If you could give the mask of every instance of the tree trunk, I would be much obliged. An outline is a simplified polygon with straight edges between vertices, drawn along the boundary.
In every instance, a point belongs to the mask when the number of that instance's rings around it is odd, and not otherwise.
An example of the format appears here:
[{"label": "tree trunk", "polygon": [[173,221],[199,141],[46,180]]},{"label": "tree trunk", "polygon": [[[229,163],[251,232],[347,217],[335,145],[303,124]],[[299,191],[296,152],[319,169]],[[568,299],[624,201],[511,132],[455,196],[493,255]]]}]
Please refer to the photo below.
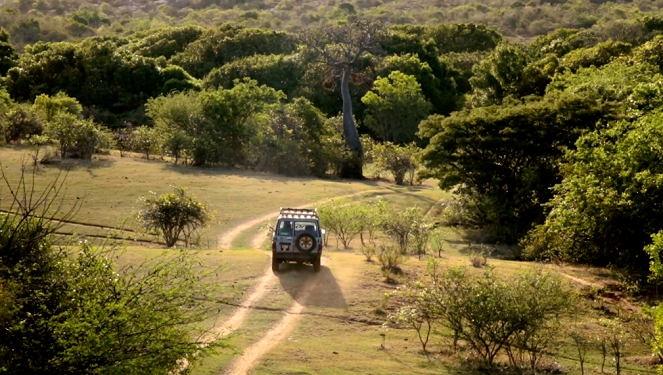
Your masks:
[{"label": "tree trunk", "polygon": [[344,163],[341,173],[341,177],[346,178],[363,179],[362,165],[363,153],[362,147],[353,118],[353,114],[352,103],[349,88],[349,83],[351,72],[350,67],[346,67],[343,72],[341,86],[341,91],[343,102],[343,124],[344,136],[346,143],[354,157]]}]

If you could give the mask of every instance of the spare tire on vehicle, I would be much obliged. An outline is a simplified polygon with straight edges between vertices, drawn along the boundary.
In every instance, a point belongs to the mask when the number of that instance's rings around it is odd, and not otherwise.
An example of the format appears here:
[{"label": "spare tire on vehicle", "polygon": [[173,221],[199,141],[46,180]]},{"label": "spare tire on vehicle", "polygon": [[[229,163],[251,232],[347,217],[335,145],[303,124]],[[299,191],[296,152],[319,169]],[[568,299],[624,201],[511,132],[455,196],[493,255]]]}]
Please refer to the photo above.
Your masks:
[{"label": "spare tire on vehicle", "polygon": [[304,253],[310,253],[316,246],[316,239],[311,234],[307,233],[302,233],[296,238],[295,245],[299,251],[299,252]]}]

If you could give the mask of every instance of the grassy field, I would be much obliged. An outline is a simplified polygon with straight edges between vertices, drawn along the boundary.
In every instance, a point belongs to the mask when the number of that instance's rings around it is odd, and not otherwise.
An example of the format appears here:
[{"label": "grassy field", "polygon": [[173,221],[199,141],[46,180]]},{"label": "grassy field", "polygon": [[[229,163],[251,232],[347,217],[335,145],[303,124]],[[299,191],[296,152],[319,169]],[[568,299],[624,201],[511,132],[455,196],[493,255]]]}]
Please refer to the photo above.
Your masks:
[{"label": "grassy field", "polygon": [[[82,199],[81,208],[74,220],[86,224],[136,229],[132,218],[132,211],[138,207],[138,199],[150,192],[164,193],[172,191],[171,186],[182,186],[215,211],[215,221],[202,233],[205,244],[215,249],[218,235],[228,229],[248,219],[276,210],[281,206],[299,205],[319,201],[331,197],[376,189],[390,184],[376,181],[354,182],[323,180],[307,178],[296,178],[223,168],[195,168],[154,161],[109,155],[101,155],[90,161],[67,160],[59,165],[40,166],[35,186],[38,191],[60,174],[65,178],[67,190],[63,197],[65,208]],[[29,159],[29,150],[24,148],[2,148],[0,152],[0,164],[11,181],[16,182],[20,176],[22,162]],[[108,232],[95,227],[83,228],[66,228],[77,233],[103,235]],[[0,209],[9,202],[5,200],[0,203]]]},{"label": "grassy field", "polygon": [[[228,339],[238,352],[228,350],[204,359],[192,372],[197,375],[222,374],[249,353],[255,352],[272,333],[278,338],[268,350],[258,350],[250,374],[474,374],[478,372],[464,365],[467,351],[451,354],[448,334],[442,330],[431,341],[428,355],[422,354],[414,331],[391,327],[383,338],[382,324],[394,306],[383,297],[396,286],[386,282],[377,263],[365,261],[358,238],[353,241],[349,249],[337,249],[333,237],[329,243],[321,272],[316,276],[308,265],[285,265],[276,276],[269,269],[269,250],[249,249],[265,222],[248,226],[233,239],[231,249],[219,249],[215,244],[232,228],[261,216],[270,215],[281,206],[298,205],[353,193],[359,195],[343,200],[350,204],[381,196],[397,209],[418,205],[434,216],[440,213],[440,203],[451,197],[435,187],[432,181],[416,187],[396,187],[387,181],[354,182],[291,178],[218,168],[186,168],[160,162],[112,156],[98,156],[91,162],[68,161],[64,164],[40,167],[35,184],[39,190],[61,170],[68,167],[66,204],[72,204],[79,197],[83,197],[83,204],[74,224],[68,224],[61,230],[102,237],[111,232],[108,227],[133,227],[130,217],[138,198],[150,191],[166,192],[171,184],[189,187],[190,191],[217,211],[215,223],[204,232],[208,245],[192,253],[209,269],[222,269],[213,281],[223,286],[219,296],[219,315],[209,325],[222,323],[238,311],[237,306],[256,290],[260,280],[267,280],[261,295],[250,307],[245,318]],[[489,263],[498,273],[511,274],[536,267],[555,268],[583,293],[581,314],[568,321],[564,328],[581,330],[588,334],[595,333],[597,318],[617,315],[625,317],[639,309],[635,302],[612,290],[617,281],[608,270],[573,266],[543,265],[490,258]],[[624,374],[655,374],[648,348],[631,337],[627,342]],[[466,243],[459,231],[448,229],[445,247],[440,260],[445,266],[470,265]],[[570,374],[580,374],[574,346],[569,336],[564,333],[562,343],[554,349],[555,359],[549,366]],[[157,244],[144,243],[140,246],[130,243],[118,262],[125,264],[135,264],[168,250]],[[0,148],[0,161],[10,180],[15,181],[26,153],[24,149]],[[404,273],[397,280],[422,273],[427,260],[409,257],[403,266]],[[585,374],[599,374],[602,356],[595,347],[589,352]],[[606,373],[615,373],[608,358]],[[287,322],[289,329],[280,330]],[[608,291],[602,295],[595,290]]]}]

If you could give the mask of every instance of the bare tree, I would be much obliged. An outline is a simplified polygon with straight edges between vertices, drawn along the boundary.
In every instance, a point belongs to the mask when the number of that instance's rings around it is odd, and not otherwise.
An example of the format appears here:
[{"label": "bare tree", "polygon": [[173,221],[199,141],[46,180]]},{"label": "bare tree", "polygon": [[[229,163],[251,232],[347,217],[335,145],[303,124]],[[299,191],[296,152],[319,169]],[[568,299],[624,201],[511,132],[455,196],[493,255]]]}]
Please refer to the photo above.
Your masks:
[{"label": "bare tree", "polygon": [[382,23],[361,17],[342,25],[321,25],[304,30],[301,35],[301,40],[308,48],[313,58],[328,65],[334,73],[339,74],[341,79],[341,92],[343,103],[343,128],[346,144],[356,157],[352,164],[345,167],[341,174],[345,177],[362,178],[362,162],[363,152],[362,147],[353,117],[353,112],[349,84],[354,70],[356,70],[361,57],[367,54],[378,54],[382,52],[381,41],[384,31]]}]

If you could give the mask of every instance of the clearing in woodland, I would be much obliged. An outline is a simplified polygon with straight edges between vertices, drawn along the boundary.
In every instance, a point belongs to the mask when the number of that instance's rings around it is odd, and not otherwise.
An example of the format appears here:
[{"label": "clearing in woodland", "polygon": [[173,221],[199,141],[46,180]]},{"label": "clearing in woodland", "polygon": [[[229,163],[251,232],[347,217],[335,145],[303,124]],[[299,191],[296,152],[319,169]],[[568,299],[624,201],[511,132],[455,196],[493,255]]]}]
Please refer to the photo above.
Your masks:
[{"label": "clearing in woodland", "polygon": [[[479,374],[480,370],[466,365],[469,352],[451,353],[449,333],[442,330],[432,338],[427,355],[422,354],[415,331],[382,324],[395,307],[384,296],[410,276],[420,274],[426,266],[426,258],[407,257],[400,274],[387,283],[378,263],[365,261],[359,238],[352,240],[348,249],[337,248],[337,240],[332,236],[325,250],[320,273],[314,273],[311,266],[287,264],[276,275],[269,269],[270,253],[265,247],[265,225],[277,215],[279,206],[315,206],[334,197],[351,205],[380,196],[398,211],[417,205],[430,215],[439,215],[439,203],[451,197],[429,181],[414,187],[396,187],[388,182],[356,182],[293,178],[218,168],[192,168],[157,162],[109,155],[96,157],[92,162],[68,161],[58,166],[41,166],[36,188],[52,179],[63,167],[68,167],[66,199],[84,199],[82,209],[66,230],[82,235],[104,237],[115,233],[124,238],[143,238],[145,242],[131,242],[119,262],[130,263],[161,253],[165,249],[150,236],[132,232],[135,227],[130,218],[138,198],[151,192],[170,192],[170,185],[183,186],[216,211],[214,223],[201,234],[204,240],[194,255],[211,268],[222,267],[215,280],[225,286],[219,297],[219,315],[208,323],[213,333],[227,336],[236,351],[226,350],[206,358],[192,370],[194,374],[414,374]],[[584,308],[573,323],[579,329],[591,335],[597,318],[610,314],[626,317],[637,308],[620,294],[600,293],[615,284],[615,278],[606,270],[546,265],[560,271],[583,295],[581,302]],[[626,346],[622,374],[655,374],[646,346],[632,339]],[[445,265],[471,265],[462,232],[448,228],[440,261]],[[568,374],[581,374],[571,339],[563,337],[560,345],[552,349],[551,370],[559,369]],[[22,160],[28,160],[25,149],[0,149],[3,170],[10,176],[19,174]],[[513,274],[521,270],[541,266],[536,264],[490,258],[487,262],[500,274]],[[601,374],[602,355],[597,348],[590,348],[585,366],[586,374]],[[615,373],[608,358],[604,370]]]}]

